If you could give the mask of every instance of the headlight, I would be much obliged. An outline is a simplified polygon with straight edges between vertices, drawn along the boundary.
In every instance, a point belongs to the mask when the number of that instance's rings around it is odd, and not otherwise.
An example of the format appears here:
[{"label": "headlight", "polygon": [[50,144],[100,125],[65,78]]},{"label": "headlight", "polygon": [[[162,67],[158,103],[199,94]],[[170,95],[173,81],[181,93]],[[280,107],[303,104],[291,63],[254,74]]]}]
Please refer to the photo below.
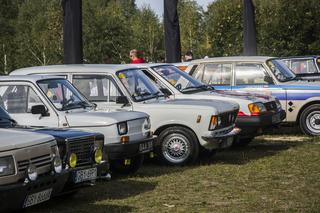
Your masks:
[{"label": "headlight", "polygon": [[38,175],[36,168],[33,164],[30,164],[27,170],[28,179],[31,181],[35,181],[37,179]]},{"label": "headlight", "polygon": [[252,103],[248,105],[249,110],[252,116],[253,115],[257,115],[261,113],[262,112],[266,112],[266,109],[263,103],[259,103],[259,102],[257,103]]},{"label": "headlight", "polygon": [[59,156],[55,156],[53,160],[53,166],[54,172],[59,174],[60,173],[62,172],[62,162]]},{"label": "headlight", "polygon": [[143,126],[144,130],[150,130],[151,128],[150,118],[148,118],[150,117],[146,118],[144,123]]},{"label": "headlight", "polygon": [[1,157],[0,160],[0,177],[2,176],[6,176],[15,174],[15,169],[14,160],[12,156],[9,156],[5,157]]},{"label": "headlight", "polygon": [[71,168],[75,168],[77,164],[77,155],[75,153],[71,153],[69,156],[68,163]]},{"label": "headlight", "polygon": [[103,156],[103,152],[102,149],[99,148],[95,150],[94,153],[94,161],[98,164],[100,164],[102,161]]},{"label": "headlight", "polygon": [[122,135],[127,134],[128,131],[127,122],[121,122],[123,123],[118,123],[118,131],[119,135]]},{"label": "headlight", "polygon": [[218,116],[212,116],[210,120],[209,127],[209,131],[213,131],[216,127],[218,123]]}]

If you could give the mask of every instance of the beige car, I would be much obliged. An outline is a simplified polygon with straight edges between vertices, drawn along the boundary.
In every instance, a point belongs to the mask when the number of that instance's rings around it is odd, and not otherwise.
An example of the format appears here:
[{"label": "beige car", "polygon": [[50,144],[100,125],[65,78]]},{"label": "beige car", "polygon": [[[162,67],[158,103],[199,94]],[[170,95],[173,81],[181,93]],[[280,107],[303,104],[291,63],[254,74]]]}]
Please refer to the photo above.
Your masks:
[{"label": "beige car", "polygon": [[37,133],[13,130],[5,129],[0,129],[0,212],[5,212],[35,205],[46,201],[61,192],[68,178],[68,174],[62,170],[62,163],[60,159],[58,148],[55,139],[51,136]]}]

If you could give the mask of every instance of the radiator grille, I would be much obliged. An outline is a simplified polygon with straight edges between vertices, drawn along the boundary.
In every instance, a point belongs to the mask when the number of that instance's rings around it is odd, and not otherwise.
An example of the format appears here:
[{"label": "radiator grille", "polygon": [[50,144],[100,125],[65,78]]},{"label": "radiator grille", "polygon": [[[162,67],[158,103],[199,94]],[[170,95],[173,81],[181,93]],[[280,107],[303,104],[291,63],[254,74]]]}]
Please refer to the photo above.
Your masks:
[{"label": "radiator grille", "polygon": [[51,164],[51,158],[50,154],[47,154],[45,155],[40,156],[36,157],[30,159],[32,160],[26,160],[18,161],[18,171],[21,172],[25,172],[30,163],[36,166],[36,168],[42,168],[40,167],[50,166]]},{"label": "radiator grille", "polygon": [[77,167],[79,167],[92,164],[93,162],[92,156],[94,151],[94,137],[88,137],[84,138],[70,139],[68,142],[68,152],[71,153],[75,153],[77,156]]}]

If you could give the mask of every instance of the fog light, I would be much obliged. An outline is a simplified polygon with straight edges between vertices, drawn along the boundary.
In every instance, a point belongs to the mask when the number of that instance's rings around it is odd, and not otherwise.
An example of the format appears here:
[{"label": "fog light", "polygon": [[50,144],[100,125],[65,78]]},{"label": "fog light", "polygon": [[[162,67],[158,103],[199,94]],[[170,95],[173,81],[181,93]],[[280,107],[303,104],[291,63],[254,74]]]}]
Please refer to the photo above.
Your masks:
[{"label": "fog light", "polygon": [[28,179],[31,181],[35,181],[37,179],[38,175],[37,170],[36,172],[36,167],[34,165],[30,164],[27,170]]},{"label": "fog light", "polygon": [[53,166],[55,173],[61,173],[62,171],[62,162],[60,158],[61,157],[56,156],[55,158],[54,156],[53,165]]},{"label": "fog light", "polygon": [[94,155],[94,159],[97,164],[100,164],[102,162],[103,154],[102,150],[99,148],[95,150]]},{"label": "fog light", "polygon": [[124,165],[129,166],[127,165],[131,165],[131,159],[125,159],[124,161]]},{"label": "fog light", "polygon": [[77,155],[75,153],[71,153],[69,157],[69,162],[68,163],[71,168],[75,168],[77,164]]},{"label": "fog light", "polygon": [[123,144],[125,144],[129,142],[129,136],[123,136],[120,138],[120,142]]}]

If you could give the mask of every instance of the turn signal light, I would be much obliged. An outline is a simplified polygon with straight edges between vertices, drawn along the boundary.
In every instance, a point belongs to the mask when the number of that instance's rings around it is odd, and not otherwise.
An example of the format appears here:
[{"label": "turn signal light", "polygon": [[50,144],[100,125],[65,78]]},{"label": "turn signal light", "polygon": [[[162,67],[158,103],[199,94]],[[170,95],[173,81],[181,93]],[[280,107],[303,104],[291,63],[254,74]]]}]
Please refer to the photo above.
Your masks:
[{"label": "turn signal light", "polygon": [[129,136],[123,136],[120,138],[120,142],[123,144],[125,144],[129,142]]}]

